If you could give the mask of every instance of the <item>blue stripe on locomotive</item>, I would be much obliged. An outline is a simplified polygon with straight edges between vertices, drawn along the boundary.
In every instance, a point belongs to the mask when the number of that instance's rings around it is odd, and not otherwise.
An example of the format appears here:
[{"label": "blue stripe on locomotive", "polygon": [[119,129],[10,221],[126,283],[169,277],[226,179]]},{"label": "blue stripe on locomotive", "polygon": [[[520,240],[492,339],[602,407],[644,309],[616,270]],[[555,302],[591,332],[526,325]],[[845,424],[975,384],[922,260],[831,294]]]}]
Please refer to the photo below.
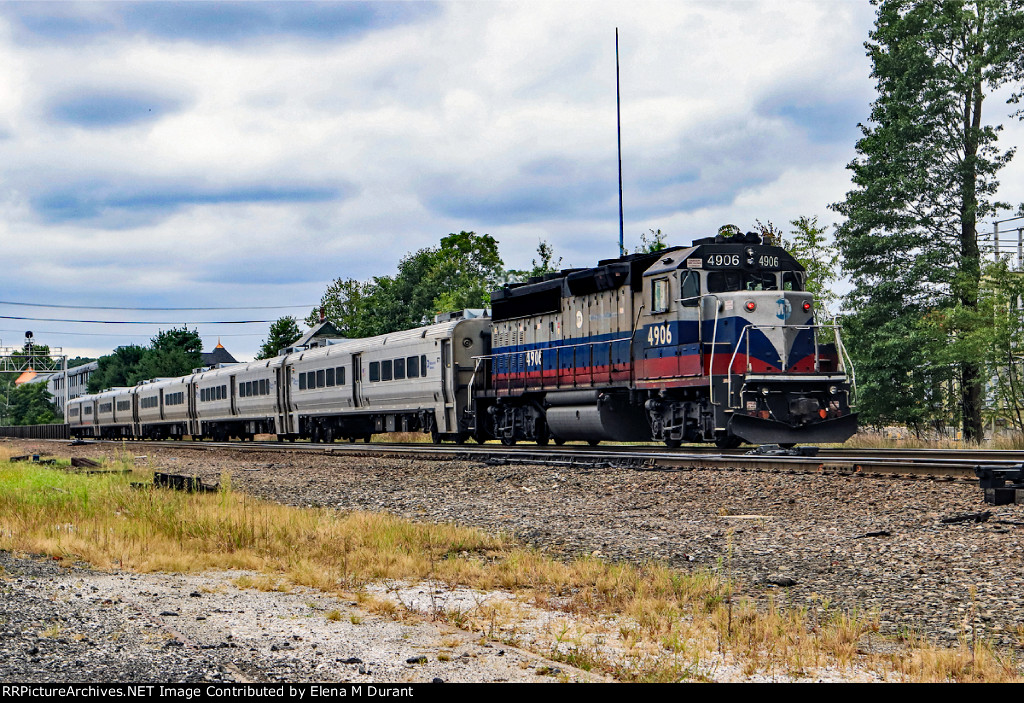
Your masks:
[{"label": "blue stripe on locomotive", "polygon": [[[492,367],[494,376],[545,371],[567,370],[612,364],[616,366],[630,364],[630,339],[617,332],[579,338],[501,347],[493,349],[494,359]],[[649,349],[675,349],[683,345],[692,345],[698,343],[697,322],[673,320],[665,323],[648,325],[638,329],[634,340],[637,358],[645,358]],[[717,337],[714,333],[715,324],[713,320],[704,322],[704,338],[706,346],[715,340],[724,353],[733,354],[737,341],[743,342],[739,353],[746,353],[747,345],[743,330],[751,324],[744,317],[719,318]],[[752,329],[749,333],[749,350],[752,358],[775,367],[780,365],[779,353],[775,346],[760,329]],[[787,357],[787,368],[814,354],[814,335],[811,329],[800,329],[797,334]],[[651,329],[667,326],[672,340],[669,344],[650,344],[648,338],[655,339]],[[543,352],[534,356],[526,352],[539,351]]]}]

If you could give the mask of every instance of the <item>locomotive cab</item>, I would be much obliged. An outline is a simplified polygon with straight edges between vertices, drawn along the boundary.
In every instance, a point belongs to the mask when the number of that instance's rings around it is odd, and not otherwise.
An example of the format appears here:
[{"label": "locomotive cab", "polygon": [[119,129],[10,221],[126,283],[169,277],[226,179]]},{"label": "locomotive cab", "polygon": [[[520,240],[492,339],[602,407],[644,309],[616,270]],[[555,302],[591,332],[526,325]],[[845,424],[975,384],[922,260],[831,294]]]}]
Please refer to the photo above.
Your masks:
[{"label": "locomotive cab", "polygon": [[644,309],[641,313],[636,356],[637,386],[653,392],[646,405],[654,437],[672,445],[685,441],[715,441],[724,446],[735,446],[741,441],[790,445],[800,441],[842,442],[856,431],[856,416],[850,412],[846,366],[837,327],[817,324],[812,293],[805,292],[805,269],[784,249],[763,243],[757,234],[720,237],[697,240],[691,248],[669,253],[644,273]]}]

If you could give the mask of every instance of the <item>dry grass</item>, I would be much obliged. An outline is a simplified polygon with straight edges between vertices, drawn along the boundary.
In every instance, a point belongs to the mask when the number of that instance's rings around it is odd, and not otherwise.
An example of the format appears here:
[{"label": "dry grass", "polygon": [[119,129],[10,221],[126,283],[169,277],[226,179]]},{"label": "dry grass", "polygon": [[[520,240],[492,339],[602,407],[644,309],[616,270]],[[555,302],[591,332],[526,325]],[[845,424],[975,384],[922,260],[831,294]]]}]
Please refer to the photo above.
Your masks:
[{"label": "dry grass", "polygon": [[[874,449],[977,449],[980,445],[938,436],[926,436],[918,437],[906,432],[883,432],[861,431],[841,445],[829,445],[853,448]],[[1017,433],[1003,433],[989,439],[980,444],[981,449],[1019,450],[1024,449],[1024,435]]]},{"label": "dry grass", "polygon": [[[435,612],[431,615],[490,639],[521,645],[586,670],[611,674],[625,681],[673,681],[706,678],[708,653],[739,664],[749,674],[804,676],[823,666],[881,671],[885,677],[903,680],[1017,680],[1018,666],[985,643],[967,642],[959,649],[943,650],[916,640],[900,647],[896,655],[865,655],[860,648],[865,637],[877,636],[877,616],[825,610],[811,614],[800,608],[761,607],[734,596],[727,560],[718,574],[706,572],[687,574],[654,564],[639,567],[584,558],[563,563],[518,545],[508,538],[450,525],[413,523],[390,515],[293,508],[261,501],[232,491],[227,479],[218,494],[193,494],[131,487],[132,476],[116,474],[81,475],[29,465],[0,462],[0,549],[52,555],[68,562],[85,561],[99,568],[189,572],[225,568],[256,572],[236,579],[238,587],[287,592],[298,586],[354,594],[364,611],[399,620],[417,616],[393,598],[370,595],[365,585],[427,580],[447,588],[508,589],[548,611],[561,611],[565,617],[533,642],[522,641],[519,624],[523,616],[513,604],[481,602],[474,609]],[[130,456],[119,461],[130,469]],[[327,619],[342,617],[332,610]]]}]

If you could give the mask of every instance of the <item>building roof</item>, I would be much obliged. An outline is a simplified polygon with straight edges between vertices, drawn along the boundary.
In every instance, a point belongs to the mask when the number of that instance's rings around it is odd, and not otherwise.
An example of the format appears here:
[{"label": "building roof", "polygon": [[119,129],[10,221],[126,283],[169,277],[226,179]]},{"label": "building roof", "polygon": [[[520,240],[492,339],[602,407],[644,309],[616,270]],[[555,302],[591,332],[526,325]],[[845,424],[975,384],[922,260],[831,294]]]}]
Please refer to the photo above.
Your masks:
[{"label": "building roof", "polygon": [[27,370],[20,374],[15,381],[15,385],[20,385],[28,382],[35,378],[38,374],[33,370]]},{"label": "building roof", "polygon": [[290,346],[294,348],[313,348],[319,346],[324,346],[323,341],[331,339],[344,339],[344,337],[330,321],[326,320],[317,324],[304,335]]},{"label": "building roof", "polygon": [[222,344],[218,340],[218,343],[212,352],[202,352],[202,362],[204,366],[213,367],[218,364],[227,363],[231,364],[239,362],[230,354]]}]

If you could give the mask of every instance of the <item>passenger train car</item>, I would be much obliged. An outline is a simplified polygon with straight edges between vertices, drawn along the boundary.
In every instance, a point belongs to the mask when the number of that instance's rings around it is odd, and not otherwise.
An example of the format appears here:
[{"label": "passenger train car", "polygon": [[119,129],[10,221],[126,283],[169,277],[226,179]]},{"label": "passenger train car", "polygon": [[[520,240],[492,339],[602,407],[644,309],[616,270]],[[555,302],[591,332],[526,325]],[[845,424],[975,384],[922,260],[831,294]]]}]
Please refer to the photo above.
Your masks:
[{"label": "passenger train car", "polygon": [[837,327],[817,322],[813,296],[805,290],[805,269],[783,249],[749,234],[699,239],[691,245],[604,261],[592,268],[561,271],[493,291],[491,318],[453,319],[410,330],[298,351],[272,359],[203,370],[182,378],[157,380],[76,399],[69,404],[69,422],[75,435],[110,437],[251,439],[266,432],[283,439],[307,438],[317,441],[369,439],[375,432],[428,431],[435,441],[563,442],[568,440],[661,441],[673,447],[687,440],[733,446],[742,443],[842,442],[856,431],[856,415],[851,411],[849,366]]}]

